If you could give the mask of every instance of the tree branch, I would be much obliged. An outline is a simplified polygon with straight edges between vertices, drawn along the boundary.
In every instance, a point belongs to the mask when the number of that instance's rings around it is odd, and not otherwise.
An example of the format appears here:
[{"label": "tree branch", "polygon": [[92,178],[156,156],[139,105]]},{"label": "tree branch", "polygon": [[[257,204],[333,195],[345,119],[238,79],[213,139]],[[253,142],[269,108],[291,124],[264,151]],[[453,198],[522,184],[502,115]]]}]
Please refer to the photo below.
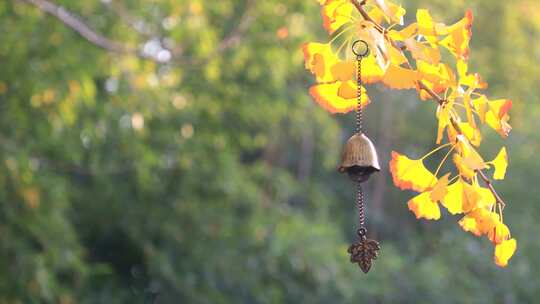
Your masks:
[{"label": "tree branch", "polygon": [[113,52],[124,53],[135,53],[137,52],[136,48],[131,47],[123,43],[111,40],[112,39],[107,38],[94,30],[78,18],[72,13],[66,10],[65,8],[47,0],[20,0],[23,2],[33,5],[42,11],[54,17],[79,34],[88,41],[99,47]]},{"label": "tree branch", "polygon": [[[386,29],[373,20],[369,15],[363,8],[365,1],[351,0],[351,2],[356,8],[365,20],[374,24],[375,28],[382,33],[386,33]],[[475,170],[484,182],[490,191],[494,196],[497,202],[503,209],[506,204],[493,186],[491,181],[485,174],[481,169]],[[417,80],[418,87],[422,90],[425,90],[439,105],[443,106],[447,101],[431,89],[421,80]],[[450,116],[450,122],[455,129],[458,134],[463,135],[463,133],[456,119],[452,116]],[[403,51],[391,38],[386,35],[385,34],[385,38],[389,41],[392,46],[401,52]],[[413,69],[408,61],[407,61],[406,65],[411,69]]]},{"label": "tree branch", "polygon": [[[123,42],[116,41],[108,38],[93,29],[80,18],[73,13],[49,0],[17,0],[33,6],[54,17],[77,33],[89,42],[99,47],[108,51],[123,54],[130,54],[145,59],[161,63],[165,62],[143,52],[135,46],[131,46]],[[250,13],[254,6],[255,0],[247,0],[245,6],[246,7],[240,18],[240,22],[219,42],[215,51],[213,54],[218,54],[226,50],[235,46],[240,42],[243,35],[248,29],[254,18]],[[207,56],[203,58],[186,58],[182,56],[183,48],[179,46],[170,49],[165,47],[163,48],[171,53],[170,61],[183,64],[194,64],[203,63],[215,55]],[[146,37],[149,39],[159,39],[159,37]]]}]

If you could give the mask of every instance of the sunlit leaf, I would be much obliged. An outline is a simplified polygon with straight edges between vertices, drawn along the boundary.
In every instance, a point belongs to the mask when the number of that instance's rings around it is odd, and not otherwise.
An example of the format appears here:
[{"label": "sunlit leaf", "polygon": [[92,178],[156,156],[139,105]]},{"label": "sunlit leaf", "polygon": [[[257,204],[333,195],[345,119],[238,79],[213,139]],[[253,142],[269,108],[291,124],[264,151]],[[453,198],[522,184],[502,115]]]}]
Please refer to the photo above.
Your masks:
[{"label": "sunlit leaf", "polygon": [[449,183],[449,179],[450,173],[447,173],[437,181],[430,194],[430,199],[435,202],[440,201],[442,201],[448,192],[447,187]]},{"label": "sunlit leaf", "polygon": [[[346,113],[354,110],[357,106],[357,101],[356,96],[357,92],[356,87],[356,83],[352,81],[344,82],[339,82],[325,84],[318,84],[310,88],[310,93],[317,103],[326,110],[332,113]],[[365,88],[362,88],[362,94],[361,101],[363,106],[368,105],[370,101],[368,96],[367,96]]]},{"label": "sunlit leaf", "polygon": [[494,244],[500,244],[504,241],[510,238],[510,231],[508,227],[503,223],[499,221],[498,221],[494,228],[488,231],[488,239]]},{"label": "sunlit leaf", "polygon": [[430,192],[424,192],[411,199],[408,203],[408,208],[415,214],[417,219],[423,218],[430,220],[438,220],[441,216],[439,207],[437,202],[432,200],[430,197]]},{"label": "sunlit leaf", "polygon": [[495,173],[494,171],[493,178],[496,180],[500,180],[504,179],[506,172],[506,171],[508,164],[508,158],[507,154],[506,149],[507,148],[503,147],[498,154],[494,160],[490,162],[495,168]]},{"label": "sunlit leaf", "polygon": [[416,82],[418,78],[418,75],[416,71],[398,66],[394,65],[390,65],[387,70],[382,80],[383,83],[387,86],[394,89],[410,89],[416,87]]},{"label": "sunlit leaf", "polygon": [[433,187],[437,179],[424,165],[421,159],[415,160],[411,159],[394,151],[392,153],[392,159],[389,166],[393,179],[394,184],[402,190],[414,190],[418,192],[423,192]]},{"label": "sunlit leaf", "polygon": [[307,43],[303,45],[303,50],[305,62],[305,68],[311,71],[315,75],[318,82],[323,82],[334,81],[335,79],[330,69],[339,62],[339,58],[335,55],[331,48],[330,44],[316,43]]},{"label": "sunlit leaf", "polygon": [[327,0],[323,5],[321,12],[323,19],[323,24],[325,28],[330,34],[334,32],[344,25],[353,21],[351,17],[352,12],[354,8],[353,4],[347,0]]},{"label": "sunlit leaf", "polygon": [[353,61],[341,61],[343,62],[338,62],[331,66],[330,70],[333,77],[333,79],[340,81],[345,81],[352,80],[354,77],[356,69],[356,63]]},{"label": "sunlit leaf", "polygon": [[483,208],[478,208],[468,213],[459,221],[459,225],[461,226],[463,230],[470,232],[477,236],[481,236],[487,234],[492,231],[499,221],[499,217],[497,214]]},{"label": "sunlit leaf", "polygon": [[510,259],[514,254],[516,250],[517,244],[516,240],[515,239],[512,239],[504,241],[503,242],[495,247],[494,260],[497,265],[501,267],[506,267]]}]

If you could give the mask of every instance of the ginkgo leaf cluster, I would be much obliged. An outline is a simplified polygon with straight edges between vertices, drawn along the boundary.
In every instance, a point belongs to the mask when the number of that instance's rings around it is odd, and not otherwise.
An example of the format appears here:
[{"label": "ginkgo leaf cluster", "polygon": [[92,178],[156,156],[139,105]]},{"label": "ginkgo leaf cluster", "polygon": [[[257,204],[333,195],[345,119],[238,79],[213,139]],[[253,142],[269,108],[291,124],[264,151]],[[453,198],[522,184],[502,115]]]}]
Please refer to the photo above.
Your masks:
[{"label": "ginkgo leaf cluster", "polygon": [[[418,219],[438,220],[442,215],[441,209],[445,209],[448,214],[461,216],[458,222],[462,229],[476,236],[484,236],[495,245],[494,258],[496,264],[504,268],[516,250],[516,240],[511,237],[510,230],[503,220],[504,203],[495,190],[485,171],[492,170],[492,179],[501,180],[505,177],[508,160],[506,148],[502,147],[497,155],[490,161],[486,161],[478,151],[483,139],[482,126],[486,126],[506,138],[511,130],[509,112],[512,107],[512,101],[508,99],[491,99],[484,93],[488,86],[479,74],[469,71],[468,64],[472,34],[473,14],[468,10],[459,21],[447,25],[434,19],[428,10],[420,9],[416,12],[416,21],[410,24],[404,24],[405,9],[397,3],[387,0],[319,0],[324,26],[330,36],[327,43],[314,42],[306,43],[303,48],[306,68],[315,76],[315,84],[308,90],[318,104],[331,113],[348,113],[356,108],[357,100],[356,59],[350,51],[351,44],[359,38],[368,44],[371,53],[361,61],[361,83],[366,84],[380,83],[391,89],[415,89],[422,101],[432,100],[438,104],[434,117],[438,120],[435,142],[438,147],[417,160],[393,151],[390,168],[395,185],[401,189],[419,192],[406,204]],[[423,164],[426,158],[445,151],[444,157],[435,171],[430,170]],[[364,87],[360,89],[362,105],[368,105],[371,101]],[[441,173],[445,163],[450,163],[451,169]],[[443,58],[451,58],[447,63]]]}]

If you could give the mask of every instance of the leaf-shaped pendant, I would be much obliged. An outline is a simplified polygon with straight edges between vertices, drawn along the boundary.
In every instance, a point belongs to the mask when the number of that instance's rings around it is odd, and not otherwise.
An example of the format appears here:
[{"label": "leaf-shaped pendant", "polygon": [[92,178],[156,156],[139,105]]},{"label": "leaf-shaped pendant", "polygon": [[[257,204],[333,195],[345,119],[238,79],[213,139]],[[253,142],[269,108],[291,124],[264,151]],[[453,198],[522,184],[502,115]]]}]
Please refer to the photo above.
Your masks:
[{"label": "leaf-shaped pendant", "polygon": [[372,261],[376,259],[378,255],[380,248],[379,242],[369,239],[364,238],[355,244],[353,244],[349,247],[348,252],[351,256],[351,263],[358,263],[359,266],[364,273],[367,273],[370,269],[372,265]]}]

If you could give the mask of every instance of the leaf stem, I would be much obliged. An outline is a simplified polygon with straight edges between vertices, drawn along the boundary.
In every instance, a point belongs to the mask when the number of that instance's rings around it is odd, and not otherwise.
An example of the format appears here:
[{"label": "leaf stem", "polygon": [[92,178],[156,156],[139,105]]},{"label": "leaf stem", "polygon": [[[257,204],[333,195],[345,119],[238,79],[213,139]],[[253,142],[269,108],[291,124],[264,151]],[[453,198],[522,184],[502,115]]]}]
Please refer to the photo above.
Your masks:
[{"label": "leaf stem", "polygon": [[455,143],[452,147],[446,154],[441,161],[441,162],[437,168],[434,174],[436,176],[437,176],[442,167],[449,156],[454,149],[455,149],[456,145]]},{"label": "leaf stem", "polygon": [[423,160],[429,157],[440,150],[451,145],[451,143],[447,143],[445,144],[440,146],[429,152],[420,159]]}]

